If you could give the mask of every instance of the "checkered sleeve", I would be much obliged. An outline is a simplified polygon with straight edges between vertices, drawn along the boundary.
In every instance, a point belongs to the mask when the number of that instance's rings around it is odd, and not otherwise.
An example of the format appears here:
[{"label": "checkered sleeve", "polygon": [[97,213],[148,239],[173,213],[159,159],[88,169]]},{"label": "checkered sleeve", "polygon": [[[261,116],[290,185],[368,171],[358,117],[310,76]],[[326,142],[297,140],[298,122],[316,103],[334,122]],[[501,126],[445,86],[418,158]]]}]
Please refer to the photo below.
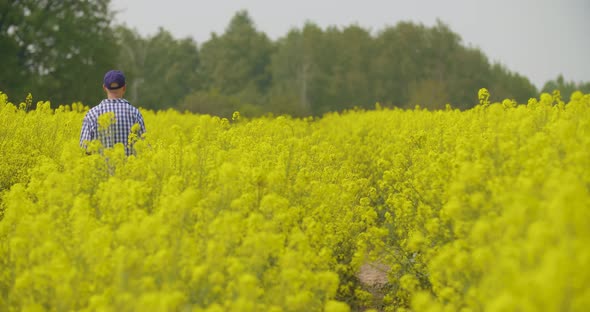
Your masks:
[{"label": "checkered sleeve", "polygon": [[86,148],[87,147],[86,142],[96,139],[95,130],[96,126],[92,121],[91,115],[87,113],[83,120],[81,133],[79,145],[84,148]]},{"label": "checkered sleeve", "polygon": [[136,110],[136,123],[138,123],[140,127],[138,134],[139,137],[141,138],[142,135],[146,132],[144,120],[142,115],[140,111],[138,110]]}]

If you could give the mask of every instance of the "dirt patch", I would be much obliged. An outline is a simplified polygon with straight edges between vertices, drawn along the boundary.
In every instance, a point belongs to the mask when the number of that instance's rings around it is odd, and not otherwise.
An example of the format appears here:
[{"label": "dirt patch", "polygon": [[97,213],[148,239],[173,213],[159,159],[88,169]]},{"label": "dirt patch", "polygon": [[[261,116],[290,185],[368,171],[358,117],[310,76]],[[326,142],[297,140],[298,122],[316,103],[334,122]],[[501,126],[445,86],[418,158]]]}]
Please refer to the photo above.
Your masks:
[{"label": "dirt patch", "polygon": [[390,269],[390,267],[382,263],[374,262],[369,262],[362,265],[357,276],[363,285],[370,288],[378,287],[379,288],[384,285],[388,283],[387,273]]},{"label": "dirt patch", "polygon": [[369,306],[360,307],[359,311],[365,311],[371,309],[378,311],[383,311],[384,306],[383,299],[386,293],[388,283],[388,279],[387,275],[390,270],[390,266],[377,262],[367,262],[361,266],[357,276],[361,283],[363,289],[372,294],[372,302],[366,303]]}]

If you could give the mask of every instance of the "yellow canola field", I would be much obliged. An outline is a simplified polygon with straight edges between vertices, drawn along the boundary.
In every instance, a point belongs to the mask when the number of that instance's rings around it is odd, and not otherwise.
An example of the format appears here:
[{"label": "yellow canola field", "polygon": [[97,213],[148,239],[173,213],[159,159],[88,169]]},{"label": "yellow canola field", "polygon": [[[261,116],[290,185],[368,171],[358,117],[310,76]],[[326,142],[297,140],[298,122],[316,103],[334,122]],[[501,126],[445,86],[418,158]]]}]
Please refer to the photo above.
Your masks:
[{"label": "yellow canola field", "polygon": [[[235,113],[233,120],[167,111],[143,111],[147,129],[145,139],[137,142],[137,156],[125,157],[122,146],[89,157],[77,146],[82,119],[87,108],[78,103],[52,110],[47,102],[12,104],[0,93],[0,311],[353,311],[371,309],[382,311],[586,311],[590,305],[590,116],[590,96],[575,92],[567,104],[555,92],[519,105],[509,100],[489,104],[487,91],[480,90],[480,105],[464,112],[448,108],[444,111],[383,109],[328,114],[321,118],[294,119],[286,116],[246,119]],[[366,266],[379,267],[384,284],[366,283],[359,272]]]}]

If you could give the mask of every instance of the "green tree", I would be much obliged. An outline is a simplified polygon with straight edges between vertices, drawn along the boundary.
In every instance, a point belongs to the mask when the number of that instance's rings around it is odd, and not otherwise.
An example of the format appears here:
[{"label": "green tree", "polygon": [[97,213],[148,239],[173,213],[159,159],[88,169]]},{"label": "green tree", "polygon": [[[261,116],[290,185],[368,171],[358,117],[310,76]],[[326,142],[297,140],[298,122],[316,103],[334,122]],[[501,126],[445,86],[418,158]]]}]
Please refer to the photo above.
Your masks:
[{"label": "green tree", "polygon": [[3,69],[0,73],[0,83],[11,96],[22,97],[30,90],[36,97],[50,99],[56,104],[81,100],[87,103],[91,102],[101,95],[100,80],[104,73],[114,65],[116,49],[110,26],[112,15],[108,9],[109,0],[77,1],[72,0],[60,1],[34,1],[30,0],[14,1],[0,0],[0,52],[2,56],[0,63]]},{"label": "green tree", "polygon": [[308,23],[301,29],[293,29],[277,43],[277,49],[272,62],[273,86],[270,103],[280,103],[277,108],[283,112],[294,112],[298,115],[321,115],[326,112],[340,110],[356,106],[362,106],[371,96],[369,77],[369,65],[371,61],[371,38],[368,32],[356,26],[351,26],[343,30],[333,27],[323,30],[313,23]]},{"label": "green tree", "polygon": [[203,44],[200,51],[201,55],[203,73],[207,79],[206,88],[219,90],[221,94],[238,97],[242,102],[257,103],[264,103],[264,97],[271,85],[270,61],[273,50],[273,44],[263,32],[257,31],[252,20],[246,11],[240,11],[233,17],[225,31],[221,36],[213,34],[211,38]]},{"label": "green tree", "polygon": [[467,109],[477,105],[477,92],[481,87],[490,88],[492,81],[490,74],[490,65],[487,57],[480,49],[461,47],[454,53],[449,76],[448,77],[448,88],[451,105],[460,109]]},{"label": "green tree", "polygon": [[504,66],[500,64],[494,64],[491,68],[491,76],[493,80],[490,86],[490,91],[494,101],[501,101],[508,98],[513,99],[520,103],[527,103],[528,99],[537,96],[538,91],[528,78],[513,72],[509,70]]},{"label": "green tree", "polygon": [[199,72],[199,55],[197,44],[190,38],[179,40],[175,39],[169,32],[161,28],[155,35],[144,39],[135,32],[124,27],[118,27],[117,32],[120,48],[120,55],[118,61],[118,67],[125,72],[129,80],[128,93],[128,98],[136,105],[152,109],[164,109],[177,106],[187,95],[201,88]]},{"label": "green tree", "polygon": [[456,66],[458,53],[461,49],[459,36],[451,31],[444,23],[438,21],[435,26],[429,28],[422,25],[408,22],[402,22],[393,27],[389,27],[379,33],[376,39],[376,56],[372,64],[375,99],[382,103],[411,108],[415,105],[433,109],[442,108],[453,99],[449,86],[455,74],[464,69]]},{"label": "green tree", "polygon": [[576,83],[573,81],[566,81],[561,73],[555,80],[551,80],[545,83],[542,89],[542,92],[552,93],[555,90],[559,90],[561,94],[564,99],[568,99],[575,91],[580,91],[586,93],[590,93],[590,82],[585,82],[587,83],[582,82]]},{"label": "green tree", "polygon": [[409,86],[409,99],[406,108],[412,108],[417,105],[424,108],[431,109],[444,109],[446,104],[450,103],[450,101],[446,83],[444,80],[434,79],[423,79]]},{"label": "green tree", "polygon": [[117,61],[117,68],[123,71],[126,76],[127,89],[126,98],[130,100],[133,103],[140,103],[140,100],[144,98],[140,96],[140,86],[142,86],[145,81],[145,74],[144,74],[146,63],[146,50],[148,47],[148,40],[143,38],[135,31],[123,26],[119,26],[115,28],[115,33],[119,47],[119,55]]},{"label": "green tree", "polygon": [[317,67],[315,61],[316,43],[321,42],[323,33],[320,28],[313,24],[307,23],[302,30],[294,29],[290,30],[286,37],[280,39],[277,43],[277,49],[272,59],[272,72],[273,82],[271,96],[269,102],[274,105],[270,109],[275,112],[282,113],[288,113],[298,115],[307,115],[311,113],[312,94],[311,89],[312,82],[317,76]]},{"label": "green tree", "polygon": [[375,101],[373,97],[373,89],[370,69],[372,60],[374,57],[374,45],[370,33],[366,30],[358,26],[348,26],[341,30],[335,29],[330,29],[326,32],[326,36],[332,41],[331,57],[327,58],[331,63],[329,70],[330,77],[327,91],[329,92],[325,98],[327,102],[327,108],[330,110],[339,110],[351,108],[355,106],[369,108],[374,107]]}]

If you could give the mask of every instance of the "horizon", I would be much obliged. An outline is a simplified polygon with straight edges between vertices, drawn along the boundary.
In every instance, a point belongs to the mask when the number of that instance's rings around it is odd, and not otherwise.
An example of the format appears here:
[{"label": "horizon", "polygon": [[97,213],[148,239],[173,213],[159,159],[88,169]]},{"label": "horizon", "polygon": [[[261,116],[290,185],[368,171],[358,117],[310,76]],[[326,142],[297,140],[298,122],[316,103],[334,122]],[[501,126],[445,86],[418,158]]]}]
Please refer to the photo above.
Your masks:
[{"label": "horizon", "polygon": [[[362,4],[330,1],[316,2],[305,0],[294,3],[277,3],[265,0],[252,0],[224,1],[207,5],[207,10],[199,10],[201,3],[178,0],[169,0],[166,5],[177,10],[162,10],[162,2],[131,0],[122,0],[110,5],[116,13],[116,23],[136,30],[141,36],[150,36],[156,33],[160,27],[169,32],[176,38],[193,38],[199,46],[210,38],[212,33],[223,34],[230,20],[238,11],[245,10],[252,19],[258,31],[264,32],[273,42],[286,35],[291,29],[301,29],[308,21],[324,29],[331,26],[340,28],[356,24],[374,35],[385,28],[406,21],[433,27],[438,19],[460,36],[463,46],[480,49],[492,64],[499,63],[511,71],[527,77],[539,91],[545,83],[562,75],[566,81],[590,82],[590,63],[586,60],[590,52],[590,41],[583,39],[585,30],[590,29],[590,22],[584,15],[590,12],[590,1],[572,0],[558,2],[549,0],[537,1],[530,0],[516,1],[503,0],[495,2],[493,6],[482,6],[480,1],[452,0],[444,4],[429,0],[421,0],[410,3],[392,3],[382,0],[369,1]],[[337,2],[339,14],[333,14]]]}]

